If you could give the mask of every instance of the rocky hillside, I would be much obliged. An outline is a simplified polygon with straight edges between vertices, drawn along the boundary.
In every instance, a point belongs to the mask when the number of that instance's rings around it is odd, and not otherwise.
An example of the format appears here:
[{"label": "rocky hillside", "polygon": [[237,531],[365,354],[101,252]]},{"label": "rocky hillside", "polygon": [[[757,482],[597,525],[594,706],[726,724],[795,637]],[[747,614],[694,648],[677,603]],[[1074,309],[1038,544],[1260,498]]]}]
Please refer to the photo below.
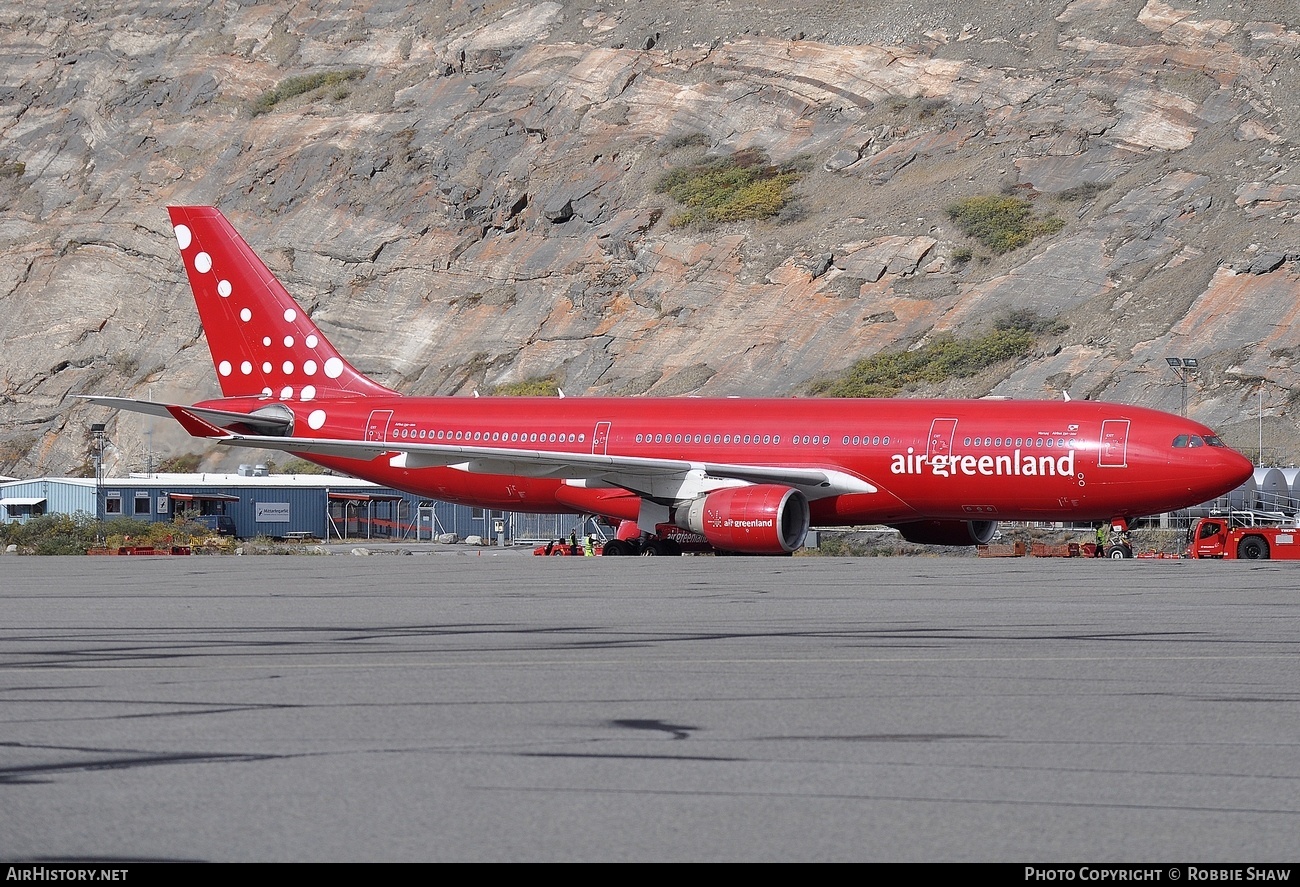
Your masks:
[{"label": "rocky hillside", "polygon": [[[197,446],[169,424],[78,405],[72,395],[95,392],[189,400],[217,392],[164,208],[173,202],[218,204],[359,368],[410,394],[465,394],[547,377],[571,395],[796,395],[879,349],[911,346],[944,331],[973,336],[1011,308],[1061,321],[1028,358],[912,393],[1109,399],[1178,411],[1182,391],[1165,357],[1199,357],[1200,373],[1187,388],[1188,410],[1253,456],[1261,430],[1268,460],[1289,461],[1300,451],[1291,417],[1300,245],[1292,220],[1300,204],[1300,10],[1295,3],[1246,4],[1209,0],[1030,0],[1016,3],[899,2],[540,2],[181,4],[153,0],[113,5],[52,0],[38,9],[5,0],[0,10],[0,473],[72,472],[86,465],[89,423],[108,419],[114,471],[142,470],[149,451],[171,457]],[[674,202],[654,187],[671,168],[750,148],[800,173],[790,204],[769,220],[673,228]],[[945,210],[966,196],[1015,194],[1063,227],[1000,255],[959,232]]]}]

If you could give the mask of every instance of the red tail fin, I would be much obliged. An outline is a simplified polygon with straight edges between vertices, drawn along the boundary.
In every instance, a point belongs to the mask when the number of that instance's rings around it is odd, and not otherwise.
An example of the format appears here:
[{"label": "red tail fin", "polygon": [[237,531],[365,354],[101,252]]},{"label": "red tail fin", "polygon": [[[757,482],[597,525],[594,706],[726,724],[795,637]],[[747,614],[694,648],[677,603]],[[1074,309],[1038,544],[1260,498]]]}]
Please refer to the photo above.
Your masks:
[{"label": "red tail fin", "polygon": [[216,207],[169,207],[169,213],[224,396],[258,395],[286,400],[338,396],[392,395],[396,393],[361,374],[342,357]]}]

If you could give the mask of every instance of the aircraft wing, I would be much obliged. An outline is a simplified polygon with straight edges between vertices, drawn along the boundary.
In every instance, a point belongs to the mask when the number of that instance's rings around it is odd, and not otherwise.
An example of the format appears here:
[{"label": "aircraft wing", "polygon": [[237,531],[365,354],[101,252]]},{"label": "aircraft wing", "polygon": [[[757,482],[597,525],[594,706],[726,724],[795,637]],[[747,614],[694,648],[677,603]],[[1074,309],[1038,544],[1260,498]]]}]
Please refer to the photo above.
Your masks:
[{"label": "aircraft wing", "polygon": [[690,498],[716,488],[756,483],[784,484],[801,490],[811,499],[850,493],[877,493],[877,487],[859,477],[835,469],[693,461],[579,452],[444,444],[409,441],[367,441],[236,433],[209,421],[203,414],[220,412],[166,404],[163,412],[177,419],[192,435],[230,446],[279,450],[300,455],[318,455],[369,461],[386,456],[393,467],[413,469],[442,466],[479,474],[495,474],[562,479],[574,486],[623,488],[650,498],[675,499]]}]

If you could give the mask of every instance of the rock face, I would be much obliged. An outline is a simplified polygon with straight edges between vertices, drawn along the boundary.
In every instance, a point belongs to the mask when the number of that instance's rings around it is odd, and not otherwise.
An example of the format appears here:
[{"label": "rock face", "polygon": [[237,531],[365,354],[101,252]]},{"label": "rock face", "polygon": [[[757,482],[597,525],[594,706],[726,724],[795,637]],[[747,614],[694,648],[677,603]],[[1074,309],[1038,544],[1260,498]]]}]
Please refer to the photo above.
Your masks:
[{"label": "rock face", "polygon": [[[460,394],[550,375],[570,394],[789,395],[879,349],[909,345],[936,331],[973,332],[1007,310],[1027,308],[1070,324],[1032,359],[922,395],[1088,396],[1178,410],[1181,390],[1164,357],[1198,356],[1202,372],[1189,390],[1189,411],[1253,454],[1262,406],[1275,459],[1298,452],[1288,410],[1296,375],[1300,126],[1291,110],[1300,84],[1300,30],[1285,17],[1215,0],[1036,0],[1022,4],[928,3],[924,24],[910,2],[842,4],[610,2],[217,4],[195,9],[151,1],[99,10],[55,0],[38,11],[3,2],[0,116],[0,473],[67,472],[86,465],[90,423],[109,419],[111,470],[143,470],[149,452],[170,456],[197,447],[169,424],[78,405],[71,395],[99,392],[188,401],[217,391],[163,207],[173,203],[218,204],[352,361],[384,383],[412,394]],[[696,231],[669,227],[674,207],[653,186],[673,166],[750,147],[804,170],[795,201],[777,220]],[[1066,221],[1062,231],[996,257],[956,231],[944,209],[959,198],[1007,191]],[[292,78],[353,71],[355,76],[283,100],[254,116],[262,96]]]}]

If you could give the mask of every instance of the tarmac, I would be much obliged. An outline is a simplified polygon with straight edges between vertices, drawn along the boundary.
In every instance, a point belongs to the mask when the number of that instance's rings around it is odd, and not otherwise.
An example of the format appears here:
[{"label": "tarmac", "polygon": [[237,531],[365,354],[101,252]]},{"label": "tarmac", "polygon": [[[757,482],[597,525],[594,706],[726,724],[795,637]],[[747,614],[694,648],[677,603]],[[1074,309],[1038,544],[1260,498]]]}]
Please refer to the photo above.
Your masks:
[{"label": "tarmac", "polygon": [[6,860],[398,861],[908,861],[1258,863],[1294,860],[1300,826],[1300,574],[1292,563],[941,558],[545,558],[452,548],[464,556],[48,558],[0,556],[0,785],[0,857]]}]

